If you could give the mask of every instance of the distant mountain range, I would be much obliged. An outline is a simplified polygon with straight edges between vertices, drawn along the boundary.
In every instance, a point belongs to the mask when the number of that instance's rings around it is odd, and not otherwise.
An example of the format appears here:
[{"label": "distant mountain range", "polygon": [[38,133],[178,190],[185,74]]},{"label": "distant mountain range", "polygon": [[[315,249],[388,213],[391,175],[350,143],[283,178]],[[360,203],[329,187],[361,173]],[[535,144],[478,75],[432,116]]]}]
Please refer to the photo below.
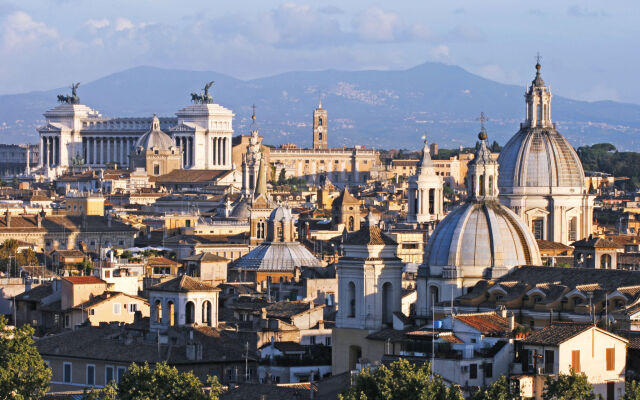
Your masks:
[{"label": "distant mountain range", "polygon": [[[257,106],[257,120],[266,144],[294,143],[310,147],[312,112],[321,97],[329,116],[329,145],[335,147],[358,145],[379,148],[419,148],[425,131],[429,140],[445,147],[472,146],[480,126],[476,119],[482,110],[490,117],[487,127],[490,141],[496,140],[502,145],[517,131],[524,116],[524,82],[519,86],[502,84],[479,77],[459,67],[435,63],[427,63],[407,70],[397,71],[343,71],[293,72],[251,80],[240,80],[220,73],[141,67],[133,68],[81,85],[77,91],[82,103],[100,111],[103,116],[173,116],[175,112],[189,104],[191,92],[199,92],[206,81],[215,80],[212,91],[215,102],[233,110],[236,114],[234,128],[236,134],[246,134],[250,120],[252,103]],[[552,117],[560,131],[576,146],[606,142],[612,143],[621,150],[640,150],[640,106],[610,101],[586,102],[568,99],[555,95],[552,104]],[[43,112],[56,105],[56,94],[70,92],[66,87],[52,90],[13,95],[0,95],[0,141],[7,143],[38,142],[36,127],[43,123]]]}]

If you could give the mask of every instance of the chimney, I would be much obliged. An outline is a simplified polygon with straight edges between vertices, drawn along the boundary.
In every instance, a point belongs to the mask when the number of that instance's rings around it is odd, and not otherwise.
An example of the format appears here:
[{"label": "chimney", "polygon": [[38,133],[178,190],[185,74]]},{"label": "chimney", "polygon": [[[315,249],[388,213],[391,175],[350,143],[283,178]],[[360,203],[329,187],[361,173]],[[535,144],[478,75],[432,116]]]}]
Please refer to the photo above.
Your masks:
[{"label": "chimney", "polygon": [[509,330],[512,332],[515,328],[515,314],[512,312],[510,312],[508,317],[509,321]]}]

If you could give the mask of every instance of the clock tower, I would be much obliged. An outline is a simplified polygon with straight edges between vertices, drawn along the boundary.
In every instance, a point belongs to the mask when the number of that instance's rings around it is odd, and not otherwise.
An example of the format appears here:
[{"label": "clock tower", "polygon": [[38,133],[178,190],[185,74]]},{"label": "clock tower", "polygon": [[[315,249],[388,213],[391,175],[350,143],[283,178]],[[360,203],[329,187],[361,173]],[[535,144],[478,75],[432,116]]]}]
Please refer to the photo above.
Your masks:
[{"label": "clock tower", "polygon": [[327,149],[327,111],[322,108],[321,99],[318,106],[314,111],[313,116],[313,149],[318,150]]}]

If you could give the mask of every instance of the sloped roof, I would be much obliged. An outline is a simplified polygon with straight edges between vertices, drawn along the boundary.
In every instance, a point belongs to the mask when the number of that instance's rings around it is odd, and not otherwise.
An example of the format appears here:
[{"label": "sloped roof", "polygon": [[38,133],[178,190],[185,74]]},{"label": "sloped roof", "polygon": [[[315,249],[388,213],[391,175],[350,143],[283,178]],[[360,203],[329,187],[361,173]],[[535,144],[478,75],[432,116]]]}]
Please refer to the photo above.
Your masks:
[{"label": "sloped roof", "polygon": [[63,279],[75,285],[84,284],[106,284],[106,282],[99,278],[95,276],[74,276],[72,277],[63,277]]},{"label": "sloped roof", "polygon": [[319,267],[323,264],[315,256],[300,243],[296,242],[264,242],[248,253],[235,261],[234,267],[239,268],[252,270],[275,271],[294,271],[296,267]]},{"label": "sloped roof", "polygon": [[155,178],[155,183],[199,183],[212,181],[216,181],[232,171],[206,170],[188,170],[178,169],[172,171],[167,174],[159,176]]},{"label": "sloped roof", "polygon": [[589,237],[591,238],[582,239],[578,241],[572,243],[572,246],[576,248],[580,247],[585,248],[583,247],[592,248],[611,248],[615,249],[622,248],[623,246],[613,241],[606,239],[598,237]]},{"label": "sloped roof", "polygon": [[349,234],[346,238],[344,242],[345,245],[398,245],[395,241],[382,233],[381,229],[375,225],[364,224],[359,231]]},{"label": "sloped roof", "polygon": [[228,259],[209,252],[204,252],[184,258],[183,260],[189,261],[212,262],[226,262],[230,261]]},{"label": "sloped roof", "polygon": [[498,335],[510,333],[509,326],[509,320],[493,313],[471,314],[455,315],[455,319],[477,330],[485,335]]},{"label": "sloped roof", "polygon": [[593,328],[595,326],[590,323],[554,322],[541,330],[535,332],[522,341],[524,342],[522,343],[536,345],[547,345],[556,346],[589,329]]},{"label": "sloped roof", "polygon": [[186,275],[182,275],[182,276],[174,278],[165,282],[153,286],[148,290],[153,291],[178,292],[201,291],[219,291],[220,289],[204,282]]},{"label": "sloped roof", "polygon": [[305,312],[311,309],[309,302],[299,301],[281,301],[270,305],[266,307],[267,317],[273,318],[284,319],[289,319],[294,316]]}]

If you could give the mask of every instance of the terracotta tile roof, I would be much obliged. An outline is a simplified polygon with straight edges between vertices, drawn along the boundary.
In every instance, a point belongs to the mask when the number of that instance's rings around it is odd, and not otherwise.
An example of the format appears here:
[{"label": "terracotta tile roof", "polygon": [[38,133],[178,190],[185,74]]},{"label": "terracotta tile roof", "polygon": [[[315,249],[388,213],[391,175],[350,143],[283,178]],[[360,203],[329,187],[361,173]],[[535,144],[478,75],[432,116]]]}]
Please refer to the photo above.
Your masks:
[{"label": "terracotta tile roof", "polygon": [[306,311],[310,310],[310,302],[298,301],[281,301],[270,305],[266,307],[267,317],[287,320],[294,316],[305,312]]},{"label": "terracotta tile roof", "polygon": [[214,286],[187,275],[184,275],[153,286],[148,290],[153,291],[178,292],[200,291],[220,291],[220,289]]},{"label": "terracotta tile roof", "polygon": [[99,278],[95,276],[75,276],[73,277],[63,277],[63,279],[75,285],[86,284],[106,284],[106,282]]},{"label": "terracotta tile roof", "polygon": [[212,262],[228,262],[229,260],[223,257],[207,252],[203,252],[189,257],[184,258],[183,260],[191,261]]},{"label": "terracotta tile roof", "polygon": [[458,315],[454,318],[477,330],[483,334],[488,336],[495,335],[501,335],[510,333],[509,326],[509,320],[494,313],[488,313],[486,314],[468,314]]},{"label": "terracotta tile roof", "polygon": [[333,201],[332,206],[335,207],[333,208],[342,206],[344,204],[350,204],[359,205],[360,201],[356,198],[349,192],[347,188],[345,188],[339,196]]},{"label": "terracotta tile roof", "polygon": [[596,237],[590,237],[592,238],[583,239],[572,243],[573,248],[606,248],[615,249],[622,248],[623,246],[613,241],[607,239]]},{"label": "terracotta tile roof", "polygon": [[157,266],[176,265],[181,265],[181,263],[171,260],[165,257],[149,257],[146,263],[150,266]]},{"label": "terracotta tile roof", "polygon": [[0,232],[8,233],[16,231],[17,232],[110,232],[114,231],[119,232],[137,232],[137,229],[113,219],[110,226],[105,218],[100,216],[86,216],[50,215],[41,219],[41,227],[38,226],[36,215],[21,215],[17,216],[12,216],[9,227],[7,227],[5,218],[0,218]]},{"label": "terracotta tile roof", "polygon": [[381,229],[377,226],[364,224],[359,231],[349,234],[343,243],[346,245],[398,245],[395,241],[382,233]]},{"label": "terracotta tile roof", "polygon": [[[48,356],[58,358],[75,358],[99,361],[108,361],[128,364],[133,362],[140,363],[148,362],[152,363],[164,361],[168,363],[177,365],[182,364],[191,365],[195,363],[216,362],[244,362],[245,356],[245,342],[240,340],[235,332],[227,332],[205,326],[193,327],[193,341],[202,344],[202,360],[196,361],[189,360],[186,355],[186,342],[180,341],[170,346],[164,345],[159,346],[155,340],[147,340],[139,337],[138,340],[126,341],[126,337],[134,332],[119,327],[103,326],[82,327],[56,335],[48,336],[36,340],[36,346],[39,352],[46,360]],[[171,332],[182,338],[187,339],[190,328],[173,327]],[[256,354],[250,350],[249,361],[256,359]]]},{"label": "terracotta tile roof", "polygon": [[569,288],[577,288],[580,290],[591,290],[599,288],[604,288],[611,290],[621,287],[640,285],[640,273],[636,271],[615,270],[583,268],[563,268],[531,266],[524,266],[520,267],[515,267],[506,275],[499,279],[497,283],[503,284],[503,281],[516,281],[525,283],[533,286],[539,283],[548,282],[560,282]]},{"label": "terracotta tile roof", "polygon": [[593,328],[594,324],[587,323],[555,322],[546,327],[533,333],[523,340],[523,344],[540,345],[547,345],[556,346],[589,329]]},{"label": "terracotta tile roof", "polygon": [[159,176],[155,178],[155,183],[196,183],[212,181],[219,179],[232,171],[203,170],[186,170],[178,169],[164,175]]},{"label": "terracotta tile roof", "polygon": [[21,301],[39,302],[46,297],[53,294],[53,283],[46,283],[35,287],[28,291],[22,293],[14,297],[16,300]]},{"label": "terracotta tile roof", "polygon": [[540,250],[540,251],[547,250],[570,251],[574,249],[571,246],[565,245],[562,243],[550,241],[546,240],[536,239],[536,241]]},{"label": "terracotta tile roof", "polygon": [[117,292],[105,292],[101,294],[96,296],[95,296],[89,300],[84,303],[78,305],[72,308],[79,309],[87,309],[113,298],[122,296],[135,299],[143,301],[147,303],[149,302],[145,299],[137,296],[133,296],[125,293]]}]

